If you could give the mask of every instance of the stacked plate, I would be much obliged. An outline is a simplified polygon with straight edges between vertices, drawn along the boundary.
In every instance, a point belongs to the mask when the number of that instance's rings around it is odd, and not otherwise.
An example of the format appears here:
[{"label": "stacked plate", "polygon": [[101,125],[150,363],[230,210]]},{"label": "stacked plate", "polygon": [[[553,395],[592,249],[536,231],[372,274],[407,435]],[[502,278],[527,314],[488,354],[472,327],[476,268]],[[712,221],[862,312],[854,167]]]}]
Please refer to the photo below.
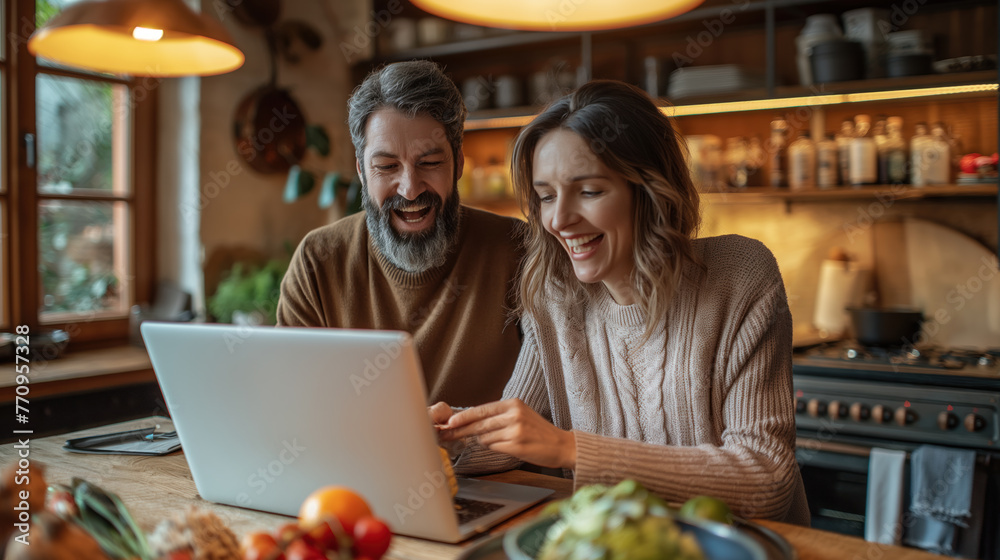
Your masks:
[{"label": "stacked plate", "polygon": [[677,99],[696,95],[717,94],[726,93],[748,89],[765,87],[765,79],[762,72],[738,65],[730,64],[728,65],[719,65],[681,68],[671,73],[667,96],[672,99]]}]

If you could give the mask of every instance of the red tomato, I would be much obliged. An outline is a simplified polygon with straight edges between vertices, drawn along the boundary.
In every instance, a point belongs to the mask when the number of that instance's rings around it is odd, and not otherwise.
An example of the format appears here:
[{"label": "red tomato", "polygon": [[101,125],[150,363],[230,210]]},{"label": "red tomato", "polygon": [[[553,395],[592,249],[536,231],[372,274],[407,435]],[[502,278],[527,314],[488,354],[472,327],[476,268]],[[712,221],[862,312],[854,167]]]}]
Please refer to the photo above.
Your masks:
[{"label": "red tomato", "polygon": [[312,493],[303,501],[299,514],[299,525],[305,528],[315,527],[319,522],[335,519],[339,522],[347,535],[353,534],[354,524],[363,517],[370,517],[372,513],[366,501],[359,495],[348,488],[336,486],[327,486]]},{"label": "red tomato", "polygon": [[243,560],[275,560],[284,559],[284,555],[282,555],[276,539],[271,534],[263,532],[246,533],[241,540],[240,547]]},{"label": "red tomato", "polygon": [[335,551],[339,550],[339,540],[336,533],[331,527],[329,522],[320,522],[314,527],[310,528],[303,538],[308,542],[321,549],[327,551]]},{"label": "red tomato", "polygon": [[365,556],[377,560],[382,557],[389,548],[392,535],[391,531],[387,524],[377,518],[369,516],[358,520],[354,529],[354,548],[359,556]]},{"label": "red tomato", "polygon": [[977,173],[978,168],[975,160],[981,156],[977,153],[970,153],[961,157],[960,162],[960,168],[963,173]]},{"label": "red tomato", "polygon": [[286,549],[285,553],[287,560],[327,560],[326,555],[319,549],[307,543],[302,539],[292,541]]}]

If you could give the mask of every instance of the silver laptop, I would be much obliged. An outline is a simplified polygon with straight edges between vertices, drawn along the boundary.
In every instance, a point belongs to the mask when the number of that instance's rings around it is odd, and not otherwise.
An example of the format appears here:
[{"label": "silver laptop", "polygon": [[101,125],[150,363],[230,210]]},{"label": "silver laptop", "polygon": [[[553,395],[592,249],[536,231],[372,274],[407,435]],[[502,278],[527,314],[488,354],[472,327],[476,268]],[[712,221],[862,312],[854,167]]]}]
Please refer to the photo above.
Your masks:
[{"label": "silver laptop", "polygon": [[427,413],[426,392],[419,360],[410,336],[405,332],[311,328],[244,327],[143,322],[141,332],[200,496],[212,502],[294,516],[309,493],[325,485],[343,485],[358,491],[395,533],[453,543],[485,530],[550,495],[552,490],[473,479],[459,479],[459,492],[453,501],[444,472],[434,430]]}]

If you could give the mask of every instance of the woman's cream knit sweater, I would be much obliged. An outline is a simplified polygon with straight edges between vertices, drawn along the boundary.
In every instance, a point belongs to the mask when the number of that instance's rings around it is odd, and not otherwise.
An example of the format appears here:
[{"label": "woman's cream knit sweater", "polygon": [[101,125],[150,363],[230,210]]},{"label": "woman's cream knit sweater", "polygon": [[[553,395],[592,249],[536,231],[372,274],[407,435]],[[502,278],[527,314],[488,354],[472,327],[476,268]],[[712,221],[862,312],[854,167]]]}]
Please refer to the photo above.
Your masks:
[{"label": "woman's cream knit sweater", "polygon": [[[633,477],[669,501],[682,502],[695,495],[711,495],[725,500],[737,515],[808,524],[809,514],[795,455],[795,425],[791,368],[791,318],[782,281],[774,256],[759,241],[731,235],[693,240],[694,251],[707,267],[703,272],[691,266],[659,330],[645,343],[640,342],[646,320],[637,306],[618,306],[600,283],[594,286],[596,298],[590,303],[551,300],[542,313],[524,319],[525,337],[518,362],[503,398],[519,398],[561,428],[575,431],[577,450],[574,484],[611,483]],[[518,459],[472,446],[460,457],[457,472],[471,474],[517,467]]]}]

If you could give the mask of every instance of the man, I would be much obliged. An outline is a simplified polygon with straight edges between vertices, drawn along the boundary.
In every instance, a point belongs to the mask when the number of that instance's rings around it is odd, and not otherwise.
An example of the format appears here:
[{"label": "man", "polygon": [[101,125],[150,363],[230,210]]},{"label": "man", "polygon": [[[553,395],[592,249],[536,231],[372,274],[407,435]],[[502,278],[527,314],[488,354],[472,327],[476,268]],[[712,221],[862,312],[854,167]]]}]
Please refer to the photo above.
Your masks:
[{"label": "man", "polygon": [[412,334],[422,363],[430,403],[445,401],[458,406],[471,406],[499,399],[519,353],[521,335],[506,314],[514,305],[512,290],[520,258],[520,221],[461,206],[456,185],[463,171],[462,135],[466,111],[460,92],[435,64],[424,60],[392,64],[370,74],[349,100],[349,124],[356,153],[356,167],[362,181],[364,211],[310,232],[298,247],[282,284],[277,314],[278,325],[405,330]]}]

